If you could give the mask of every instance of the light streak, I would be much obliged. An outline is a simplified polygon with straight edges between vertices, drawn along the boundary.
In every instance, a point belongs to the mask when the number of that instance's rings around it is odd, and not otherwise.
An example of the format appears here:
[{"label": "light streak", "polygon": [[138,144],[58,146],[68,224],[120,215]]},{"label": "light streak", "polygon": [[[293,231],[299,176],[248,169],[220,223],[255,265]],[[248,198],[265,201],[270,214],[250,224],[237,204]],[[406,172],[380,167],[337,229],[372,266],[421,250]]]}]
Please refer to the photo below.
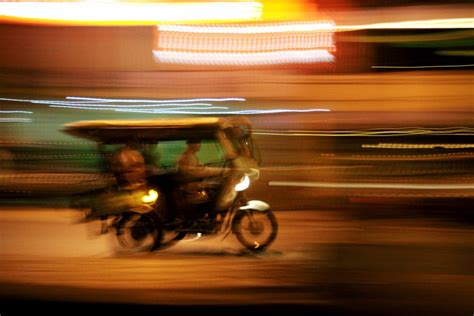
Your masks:
[{"label": "light streak", "polygon": [[[60,108],[80,110],[87,110],[108,111],[151,114],[175,114],[198,115],[250,115],[265,114],[288,113],[330,112],[330,109],[319,108],[305,109],[270,109],[266,110],[260,109],[250,109],[222,111],[230,108],[223,106],[215,106],[210,103],[184,103],[193,101],[204,100],[220,102],[231,101],[245,101],[245,98],[212,98],[190,99],[164,100],[147,100],[125,99],[90,98],[86,97],[67,97],[66,99],[75,100],[71,102],[58,100],[36,100],[22,99],[0,98],[0,100],[12,102],[22,102],[36,104],[46,105],[52,108]],[[145,102],[153,104],[136,105],[138,104],[129,105],[119,104],[109,104],[106,102],[131,103]],[[171,102],[178,102],[176,103],[157,103],[162,101]]]},{"label": "light streak", "polygon": [[306,109],[302,110],[296,109],[274,109],[270,110],[248,110],[226,111],[214,111],[210,112],[200,111],[169,111],[165,110],[161,112],[156,112],[154,113],[169,114],[180,114],[203,115],[248,115],[267,114],[290,113],[299,113],[322,112],[329,112],[329,109]]},{"label": "light streak", "polygon": [[31,123],[32,121],[32,119],[28,118],[0,118],[0,123]]},{"label": "light streak", "polygon": [[474,148],[474,144],[419,144],[387,143],[380,143],[375,145],[371,144],[363,144],[361,148],[372,148],[395,149],[433,149],[437,148],[454,149],[461,149]]},{"label": "light streak", "polygon": [[423,184],[397,183],[351,183],[343,182],[345,183],[327,182],[309,182],[287,181],[270,181],[268,185],[275,186],[282,186],[305,187],[328,188],[347,188],[382,189],[400,189],[423,190],[445,190],[468,189],[474,189],[474,184]]},{"label": "light streak", "polygon": [[120,102],[139,103],[143,102],[164,103],[176,103],[199,102],[219,102],[236,101],[241,102],[247,100],[244,98],[201,98],[179,99],[160,100],[138,99],[117,99],[99,98],[83,97],[69,96],[65,99],[81,100],[107,102]]},{"label": "light streak", "polygon": [[422,66],[373,66],[370,68],[377,69],[418,69],[437,68],[459,68],[474,67],[474,64],[466,64],[464,65],[442,65]]},{"label": "light streak", "polygon": [[195,110],[224,109],[228,109],[228,107],[219,107],[215,106],[211,107],[201,107],[183,106],[178,108],[174,107],[166,109],[142,109],[136,108],[118,107],[105,107],[83,106],[79,106],[57,105],[49,105],[49,107],[54,108],[63,108],[83,110],[93,110],[110,111],[123,112],[146,113],[162,113],[170,111],[185,110]]},{"label": "light streak", "polygon": [[229,24],[211,25],[163,25],[157,26],[155,45],[153,52],[155,58],[158,62],[174,64],[219,65],[244,66],[307,63],[334,62],[334,56],[330,53],[336,50],[334,35],[335,25],[333,21],[319,20],[321,21],[276,23],[245,24],[233,25]]},{"label": "light streak", "polygon": [[453,19],[443,19],[421,20],[404,21],[383,23],[364,24],[358,25],[339,25],[336,27],[336,31],[349,31],[353,30],[376,29],[472,29],[474,25],[474,18],[457,18]]},{"label": "light streak", "polygon": [[48,102],[43,104],[68,106],[72,108],[77,107],[94,107],[92,106],[103,108],[137,108],[170,107],[174,106],[183,107],[195,106],[210,107],[214,106],[210,103],[181,103],[173,104],[175,103],[153,104],[141,104],[139,105],[135,104],[131,105],[117,104],[90,103],[77,103],[71,102],[73,103],[63,102]]},{"label": "light streak", "polygon": [[335,51],[335,43],[333,33],[311,33],[281,34],[273,34],[246,36],[240,36],[224,34],[211,36],[207,35],[184,34],[184,35],[172,33],[161,33],[158,39],[157,46],[157,50],[181,50],[192,51],[225,52],[258,52],[284,50],[324,49],[331,51]]},{"label": "light streak", "polygon": [[105,111],[126,112],[133,113],[156,114],[179,114],[202,115],[246,115],[265,114],[288,113],[297,113],[320,112],[327,112],[331,110],[327,109],[305,109],[301,110],[295,109],[282,109],[260,110],[246,110],[224,111],[189,111],[192,110],[199,110],[203,109],[207,110],[220,109],[227,109],[228,107],[197,108],[189,108],[154,109],[128,109],[122,108],[116,109],[112,108],[92,107],[73,107],[57,105],[50,105],[50,107],[57,108],[65,108],[81,110],[98,110]]},{"label": "light streak", "polygon": [[447,56],[457,56],[470,57],[474,57],[474,50],[439,50],[441,51],[436,51],[437,56],[438,55]]},{"label": "light streak", "polygon": [[275,130],[255,129],[253,133],[257,135],[277,136],[294,137],[388,137],[401,136],[424,135],[447,135],[470,136],[474,136],[474,128],[464,127],[433,128],[428,129],[417,127],[411,127],[409,128],[394,128],[383,130],[348,130],[340,131],[336,130],[332,131],[304,130]]},{"label": "light streak", "polygon": [[315,21],[311,22],[294,22],[271,24],[255,24],[241,25],[237,26],[233,25],[206,26],[196,25],[157,25],[158,31],[167,32],[190,33],[221,34],[248,34],[281,33],[310,32],[320,32],[322,31],[333,32],[336,26],[333,21]]},{"label": "light streak", "polygon": [[4,110],[0,110],[0,113],[9,114],[33,114],[33,112],[29,111],[14,110],[10,111],[5,110],[4,112]]},{"label": "light streak", "polygon": [[301,63],[334,62],[334,56],[326,50],[316,49],[314,50],[296,50],[269,52],[245,53],[216,53],[165,51],[154,51],[153,54],[158,61],[165,63],[199,65],[229,65],[233,66],[252,65],[269,65],[280,64]]},{"label": "light streak", "polygon": [[243,2],[193,2],[171,3],[114,3],[92,2],[0,2],[0,20],[27,22],[39,22],[49,24],[74,25],[155,25],[161,23],[193,22],[204,21],[221,22],[259,20],[262,15],[262,4],[254,1],[247,1]]}]

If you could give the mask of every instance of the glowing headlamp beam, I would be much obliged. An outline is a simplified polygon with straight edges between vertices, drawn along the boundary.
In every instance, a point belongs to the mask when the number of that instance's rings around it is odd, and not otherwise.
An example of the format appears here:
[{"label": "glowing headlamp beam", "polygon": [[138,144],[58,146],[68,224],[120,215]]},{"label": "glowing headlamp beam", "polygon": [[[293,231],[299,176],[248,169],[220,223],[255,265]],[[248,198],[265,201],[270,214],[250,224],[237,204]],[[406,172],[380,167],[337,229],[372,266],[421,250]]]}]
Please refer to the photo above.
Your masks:
[{"label": "glowing headlamp beam", "polygon": [[154,190],[149,190],[147,195],[142,196],[142,202],[147,203],[152,203],[156,201],[158,197],[158,192]]}]

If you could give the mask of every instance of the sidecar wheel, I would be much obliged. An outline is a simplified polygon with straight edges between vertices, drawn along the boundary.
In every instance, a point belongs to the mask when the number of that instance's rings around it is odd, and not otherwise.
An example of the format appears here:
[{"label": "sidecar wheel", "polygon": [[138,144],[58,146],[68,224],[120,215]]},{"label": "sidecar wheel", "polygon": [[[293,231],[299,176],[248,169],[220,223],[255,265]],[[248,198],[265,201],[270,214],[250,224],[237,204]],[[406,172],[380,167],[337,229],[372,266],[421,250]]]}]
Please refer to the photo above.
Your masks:
[{"label": "sidecar wheel", "polygon": [[255,252],[263,251],[269,247],[276,238],[278,231],[278,225],[276,217],[271,210],[262,211],[254,210],[243,210],[236,214],[233,221],[232,228],[233,232],[241,244],[245,246],[249,250]]},{"label": "sidecar wheel", "polygon": [[127,213],[119,221],[116,227],[116,235],[120,245],[127,250],[136,251],[150,251],[155,249],[155,245],[159,243],[163,234],[161,229],[150,215],[138,213]]}]

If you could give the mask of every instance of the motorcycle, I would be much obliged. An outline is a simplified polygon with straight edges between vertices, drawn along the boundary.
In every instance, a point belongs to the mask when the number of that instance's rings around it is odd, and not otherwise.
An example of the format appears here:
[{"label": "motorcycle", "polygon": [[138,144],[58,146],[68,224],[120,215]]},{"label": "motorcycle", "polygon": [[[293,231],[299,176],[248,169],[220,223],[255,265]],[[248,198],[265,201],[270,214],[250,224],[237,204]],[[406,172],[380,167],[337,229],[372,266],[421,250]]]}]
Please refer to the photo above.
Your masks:
[{"label": "motorcycle", "polygon": [[[144,168],[151,163],[140,159],[139,155],[122,155],[121,159],[125,161],[119,171],[115,170],[116,184],[90,196],[87,212],[86,220],[101,220],[103,233],[109,232],[113,228],[120,245],[127,249],[137,251],[166,249],[185,239],[191,239],[215,235],[222,235],[223,239],[233,234],[244,247],[253,252],[264,251],[275,241],[278,231],[277,220],[269,204],[263,201],[246,199],[245,192],[259,176],[258,164],[260,159],[258,149],[252,137],[250,121],[244,117],[222,118],[207,118],[165,119],[145,121],[85,121],[66,124],[64,133],[98,142],[100,149],[107,145],[117,146],[130,145],[144,157],[149,157],[148,149],[158,145],[172,150],[161,155],[167,162],[160,165],[159,171],[146,172]],[[209,165],[219,164],[226,175],[190,181],[180,173],[172,163],[176,158],[176,145],[185,143],[191,137],[198,137],[204,141],[206,148],[199,159],[207,160]]]}]

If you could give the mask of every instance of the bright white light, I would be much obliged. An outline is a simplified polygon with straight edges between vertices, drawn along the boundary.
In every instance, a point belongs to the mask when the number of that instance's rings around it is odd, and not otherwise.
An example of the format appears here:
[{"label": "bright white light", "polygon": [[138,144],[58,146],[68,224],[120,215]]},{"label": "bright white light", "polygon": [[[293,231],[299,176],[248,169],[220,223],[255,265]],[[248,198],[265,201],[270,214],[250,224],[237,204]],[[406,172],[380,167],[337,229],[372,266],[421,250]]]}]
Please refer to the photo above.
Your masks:
[{"label": "bright white light", "polygon": [[447,19],[425,20],[405,21],[397,22],[379,23],[359,25],[338,25],[336,28],[337,31],[362,30],[365,29],[446,29],[444,28],[453,29],[459,28],[464,29],[472,29],[474,25],[474,18],[459,18],[455,19]]},{"label": "bright white light", "polygon": [[0,113],[11,114],[33,114],[33,112],[29,111],[22,111],[18,110],[6,111],[0,110]]},{"label": "bright white light", "polygon": [[228,107],[213,106],[209,107],[195,107],[187,106],[177,107],[173,107],[162,109],[149,109],[151,108],[144,109],[133,107],[118,107],[120,108],[112,107],[77,106],[59,105],[49,105],[49,107],[54,108],[65,108],[83,110],[90,110],[111,111],[122,112],[145,113],[151,113],[149,114],[158,113],[167,113],[175,111],[200,110],[226,109],[228,109]]},{"label": "bright white light", "polygon": [[216,53],[194,52],[166,51],[154,51],[153,53],[156,59],[163,63],[202,65],[227,65],[231,66],[254,65],[269,65],[280,64],[303,63],[332,62],[336,58],[326,50],[316,49],[314,50],[293,50],[270,52],[244,53]]},{"label": "bright white light", "polygon": [[324,31],[333,32],[335,29],[335,24],[331,21],[314,21],[316,22],[294,23],[262,24],[263,25],[246,25],[232,26],[234,25],[212,26],[186,25],[163,25],[157,26],[159,31],[168,32],[195,33],[218,34],[250,34],[273,33],[284,33],[307,32],[320,32]]},{"label": "bright white light", "polygon": [[441,65],[421,66],[371,66],[371,68],[376,69],[421,69],[440,68],[467,68],[474,67],[474,64],[465,64],[463,65]]},{"label": "bright white light", "polygon": [[336,48],[334,37],[335,25],[333,21],[320,20],[320,21],[284,23],[241,24],[199,25],[163,25],[157,26],[155,49],[153,53],[157,61],[164,63],[181,64],[250,66],[255,65],[265,65],[305,63],[334,62],[334,56],[329,52],[334,52]]},{"label": "bright white light", "polygon": [[32,119],[26,118],[0,118],[0,123],[31,123],[32,121]]},{"label": "bright white light", "polygon": [[157,200],[158,196],[158,192],[154,190],[149,190],[147,195],[142,196],[142,202],[147,203],[153,203]]},{"label": "bright white light", "polygon": [[361,148],[373,148],[396,149],[433,149],[437,148],[454,149],[461,149],[474,148],[474,144],[415,144],[393,143],[380,143],[378,144],[363,144]]},{"label": "bright white light", "polygon": [[69,96],[65,99],[79,100],[83,100],[101,102],[116,102],[139,103],[143,102],[158,103],[176,103],[199,102],[215,102],[236,101],[246,101],[246,98],[202,98],[180,99],[159,100],[147,99],[117,99],[103,98],[81,97]]},{"label": "bright white light", "polygon": [[255,36],[219,34],[221,35],[207,34],[199,34],[185,33],[181,34],[168,32],[161,32],[158,38],[157,48],[161,50],[175,50],[223,52],[244,52],[267,51],[286,50],[309,49],[325,49],[331,51],[335,50],[334,34],[327,32],[323,33],[274,33]]},{"label": "bright white light", "polygon": [[258,2],[248,1],[246,2],[199,2],[165,3],[128,3],[78,2],[0,2],[0,20],[11,18],[16,19],[39,20],[43,22],[55,22],[61,24],[97,24],[127,24],[144,25],[175,22],[208,21],[234,21],[257,20],[262,17],[262,5]]},{"label": "bright white light", "polygon": [[248,176],[246,174],[241,181],[235,187],[235,191],[237,191],[237,192],[246,190],[249,186],[250,184],[250,180]]},{"label": "bright white light", "polygon": [[[53,100],[17,99],[5,98],[0,98],[0,100],[11,102],[22,102],[41,105],[46,105],[52,108],[62,108],[79,110],[109,111],[135,113],[154,114],[202,115],[253,115],[283,113],[299,113],[322,112],[329,112],[330,109],[319,108],[301,109],[287,109],[283,108],[263,109],[228,110],[230,107],[222,106],[215,106],[210,103],[201,103],[201,106],[195,106],[199,103],[183,103],[185,102],[202,100],[223,102],[226,101],[246,101],[242,98],[223,98],[189,99],[167,100],[166,102],[172,101],[175,102],[184,102],[175,104],[171,103],[165,103],[138,105],[133,103],[144,102],[151,103],[165,101],[163,100],[147,100],[125,99],[107,99],[80,97],[67,97],[67,99],[71,99],[75,101]],[[132,105],[116,104],[110,104],[106,102],[111,102],[132,103]],[[80,99],[87,100],[84,102],[76,101]],[[28,122],[24,119],[19,119],[23,122]],[[8,122],[12,122],[10,118]]]},{"label": "bright white light", "polygon": [[60,106],[73,108],[76,107],[89,107],[112,108],[144,108],[167,107],[179,107],[186,108],[192,106],[210,107],[214,106],[210,103],[181,103],[175,104],[171,103],[161,104],[138,104],[140,105],[135,104],[131,105],[125,104],[114,104],[92,103],[85,103],[63,102],[52,102],[47,104]]},{"label": "bright white light", "polygon": [[306,187],[331,188],[354,188],[377,189],[399,189],[422,190],[443,190],[466,189],[474,189],[474,184],[423,184],[401,183],[369,183],[329,182],[309,182],[287,181],[270,181],[268,185],[275,186],[283,186]]}]

